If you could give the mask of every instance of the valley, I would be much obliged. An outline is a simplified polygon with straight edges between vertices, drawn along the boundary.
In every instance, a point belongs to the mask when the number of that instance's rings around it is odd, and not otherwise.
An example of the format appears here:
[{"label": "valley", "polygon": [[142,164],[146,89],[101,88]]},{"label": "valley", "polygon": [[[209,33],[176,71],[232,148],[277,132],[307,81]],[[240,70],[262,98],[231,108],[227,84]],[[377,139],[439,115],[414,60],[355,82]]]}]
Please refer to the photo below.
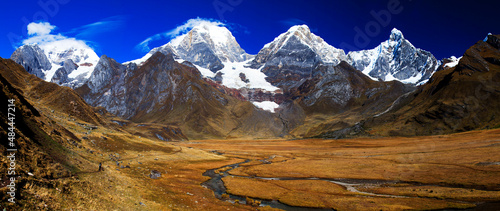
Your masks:
[{"label": "valley", "polygon": [[[288,140],[284,139],[198,140],[167,142],[130,134],[130,128],[114,125],[114,129],[100,128],[90,131],[83,126],[85,122],[76,123],[70,118],[59,113],[41,110],[50,118],[67,128],[82,141],[76,145],[66,144],[72,152],[70,156],[83,158],[87,163],[71,176],[47,180],[51,186],[44,186],[41,180],[28,178],[24,185],[23,204],[33,204],[40,208],[61,209],[65,208],[103,210],[113,209],[134,210],[276,210],[280,208],[287,210],[331,210],[396,210],[407,209],[416,210],[457,209],[472,208],[476,206],[495,207],[500,199],[500,189],[497,180],[500,176],[500,129],[476,131],[447,135],[416,137],[364,138],[335,140],[313,139]],[[225,190],[215,189],[207,184],[208,179],[218,176]],[[162,175],[155,180],[150,177],[151,170],[159,171]],[[135,125],[134,133],[145,133],[142,126]],[[99,162],[105,171],[97,171]],[[255,205],[246,205],[247,200]]]},{"label": "valley", "polygon": [[[389,38],[373,49],[346,52],[330,45],[305,24],[292,26],[251,56],[242,49],[225,23],[197,18],[166,44],[152,49],[141,58],[122,63],[104,54],[99,56],[83,41],[53,40],[44,44],[27,42],[12,53],[11,59],[0,58],[0,149],[2,170],[15,166],[15,172],[0,171],[0,210],[493,210],[500,206],[500,35],[489,34],[466,50],[462,57],[437,60],[434,55],[411,44],[397,28],[391,30]],[[45,22],[29,23],[32,38],[49,35],[55,27]]]}]

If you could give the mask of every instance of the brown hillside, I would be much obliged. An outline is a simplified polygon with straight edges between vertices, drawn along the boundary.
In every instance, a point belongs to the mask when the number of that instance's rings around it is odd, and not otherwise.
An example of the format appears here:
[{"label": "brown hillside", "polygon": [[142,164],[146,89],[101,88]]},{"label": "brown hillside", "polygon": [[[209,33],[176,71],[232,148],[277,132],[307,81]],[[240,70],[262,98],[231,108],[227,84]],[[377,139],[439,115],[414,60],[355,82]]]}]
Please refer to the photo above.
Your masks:
[{"label": "brown hillside", "polygon": [[[222,92],[203,79],[200,73],[194,66],[187,64],[181,64],[175,61],[172,56],[157,52],[137,69],[123,69],[121,74],[117,75],[121,71],[111,71],[115,65],[110,65],[109,72],[115,82],[96,88],[93,80],[77,90],[87,102],[94,106],[102,106],[111,113],[137,123],[154,123],[174,125],[180,127],[185,135],[190,139],[257,137],[274,137],[285,134],[283,124],[277,114],[271,114],[255,108],[250,102],[245,102]],[[117,62],[108,60],[112,64]]]},{"label": "brown hillside", "polygon": [[57,111],[68,114],[77,119],[93,124],[100,125],[104,123],[104,121],[94,113],[92,107],[88,106],[84,100],[70,88],[56,85],[58,84],[49,83],[25,71],[23,67],[10,60],[2,59],[0,65],[0,74],[15,88],[19,90],[24,96],[38,104],[46,105]]},{"label": "brown hillside", "polygon": [[405,98],[400,105],[396,105],[391,111],[379,117],[370,119],[365,123],[365,127],[373,129],[373,133],[385,135],[424,135],[449,133],[496,127],[500,127],[500,35],[489,35],[486,42],[480,41],[466,51],[459,63],[456,67],[437,72],[429,82]]}]

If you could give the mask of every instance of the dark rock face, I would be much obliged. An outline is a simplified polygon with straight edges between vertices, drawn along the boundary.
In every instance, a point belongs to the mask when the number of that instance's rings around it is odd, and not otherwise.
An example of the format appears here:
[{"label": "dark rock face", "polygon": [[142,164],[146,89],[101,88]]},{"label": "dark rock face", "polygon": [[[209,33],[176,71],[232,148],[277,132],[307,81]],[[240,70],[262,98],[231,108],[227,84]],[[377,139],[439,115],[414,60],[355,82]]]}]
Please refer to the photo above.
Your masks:
[{"label": "dark rock face", "polygon": [[311,49],[304,45],[296,38],[292,37],[287,44],[276,53],[271,55],[267,58],[262,72],[268,76],[267,80],[272,84],[281,88],[287,89],[293,87],[296,83],[304,78],[311,77],[314,66],[321,61],[320,57]]},{"label": "dark rock face", "polygon": [[334,48],[326,43],[319,37],[310,32],[306,25],[291,27],[287,32],[282,34],[273,41],[260,50],[251,64],[251,68],[262,68],[262,72],[268,76],[267,80],[272,84],[281,88],[286,91],[297,86],[306,78],[312,77],[314,74],[313,68],[320,63],[337,65],[341,61],[346,59],[345,55],[343,50]]},{"label": "dark rock face", "polygon": [[249,81],[249,79],[247,79],[246,75],[244,73],[240,73],[239,76],[242,81],[246,83],[250,82]]},{"label": "dark rock face", "polygon": [[53,67],[50,62],[46,56],[41,48],[37,45],[25,45],[15,50],[16,51],[11,55],[11,59],[17,63],[22,65],[29,73],[43,79],[45,78],[45,74],[41,70],[49,70]]},{"label": "dark rock face", "polygon": [[117,81],[114,76],[119,76],[124,73],[126,69],[135,69],[136,65],[132,63],[127,67],[118,63],[114,59],[110,58],[103,54],[100,59],[88,81],[88,87],[94,91],[92,92],[97,92],[99,88],[118,82]]},{"label": "dark rock face", "polygon": [[51,80],[51,82],[58,84],[62,84],[69,83],[70,81],[68,77],[68,73],[69,75],[72,71],[77,69],[78,67],[78,65],[74,63],[71,59],[69,59],[65,61],[63,67],[59,68],[55,73]]},{"label": "dark rock face", "polygon": [[[355,130],[345,129],[354,127],[359,122],[371,117],[388,109],[395,100],[402,95],[415,90],[414,86],[395,81],[388,82],[374,81],[344,61],[335,66],[330,64],[320,64],[315,67],[313,76],[304,80],[299,86],[290,90],[286,95],[289,99],[294,99],[295,107],[290,107],[292,104],[285,102],[282,107],[288,106],[289,111],[283,110],[279,114],[288,114],[285,119],[293,119],[300,114],[308,118],[301,119],[303,123],[299,125],[289,124],[298,128],[291,132],[292,136],[305,137],[340,138],[346,137],[339,134],[359,132],[360,126]],[[321,121],[313,120],[320,117]],[[337,130],[342,130],[341,133],[335,132]],[[365,135],[365,133],[360,133],[356,135]],[[295,119],[295,122],[302,122]]]},{"label": "dark rock face", "polygon": [[489,35],[487,41],[480,41],[466,51],[459,63],[453,68],[445,69],[435,73],[426,85],[422,86],[405,100],[407,103],[398,106],[383,115],[370,119],[365,123],[365,127],[376,128],[392,128],[385,132],[390,135],[424,135],[441,134],[488,128],[500,126],[500,93],[500,64],[499,35]]},{"label": "dark rock face", "polygon": [[417,84],[430,78],[430,77],[436,70],[440,64],[430,52],[416,48],[407,40],[404,38],[402,33],[398,29],[393,29],[390,36],[389,40],[380,44],[378,47],[370,50],[365,50],[349,52],[348,56],[348,61],[353,67],[374,78],[385,81],[394,80],[398,80],[407,83]]},{"label": "dark rock face", "polygon": [[308,79],[298,87],[291,94],[300,99],[300,103],[308,113],[337,113],[346,111],[357,107],[363,105],[365,110],[370,107],[373,111],[380,110],[387,106],[399,96],[414,89],[410,86],[397,82],[390,83],[374,81],[361,73],[345,62],[341,62],[338,66],[328,65],[318,65],[314,70],[315,74],[312,78]]},{"label": "dark rock face", "polygon": [[182,48],[178,48],[177,53],[184,56],[180,57],[184,59],[202,67],[209,69],[213,72],[216,72],[224,67],[221,60],[217,56],[212,50],[208,44],[203,42],[201,43],[197,43],[193,44],[187,49]]},{"label": "dark rock face", "polygon": [[200,73],[196,68],[176,62],[171,54],[167,55],[157,52],[137,69],[132,71],[111,59],[103,57],[87,83],[76,90],[90,105],[103,107],[110,113],[138,122],[151,122],[165,124],[178,125],[184,134],[190,138],[223,137],[230,135],[249,135],[248,131],[258,130],[266,136],[276,136],[282,133],[282,123],[278,118],[263,111],[258,111],[251,103],[240,101],[216,89],[203,79]]}]

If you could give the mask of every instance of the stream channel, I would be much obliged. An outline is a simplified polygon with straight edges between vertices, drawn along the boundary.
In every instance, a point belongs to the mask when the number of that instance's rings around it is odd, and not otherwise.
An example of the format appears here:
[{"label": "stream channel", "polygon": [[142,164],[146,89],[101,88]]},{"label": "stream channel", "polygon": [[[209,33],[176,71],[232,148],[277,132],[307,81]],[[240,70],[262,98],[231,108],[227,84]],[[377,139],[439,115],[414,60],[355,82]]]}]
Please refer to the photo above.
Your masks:
[{"label": "stream channel", "polygon": [[[228,171],[235,169],[241,164],[250,162],[250,160],[246,160],[243,162],[227,165],[219,168],[208,170],[202,175],[211,177],[211,179],[201,184],[203,186],[212,190],[217,198],[222,200],[222,195],[226,193],[229,197],[228,201],[234,204],[237,199],[239,203],[246,204],[246,198],[240,196],[229,194],[226,189],[222,180],[222,178],[230,175]],[[342,186],[349,191],[366,195],[382,197],[405,198],[405,196],[400,196],[377,194],[359,191],[354,187],[363,184],[380,184],[395,183],[396,181],[368,180],[337,179],[308,178],[295,178],[289,177],[277,178],[255,177],[232,175],[230,176],[253,179],[272,180],[319,180],[331,182]],[[315,210],[313,211],[332,210],[334,209],[319,208],[303,207],[291,206],[280,202],[276,200],[268,200],[256,199],[262,202],[259,206],[268,206],[285,210],[294,211]],[[220,174],[214,172],[218,169]],[[225,168],[228,170],[221,171],[220,170]]]}]

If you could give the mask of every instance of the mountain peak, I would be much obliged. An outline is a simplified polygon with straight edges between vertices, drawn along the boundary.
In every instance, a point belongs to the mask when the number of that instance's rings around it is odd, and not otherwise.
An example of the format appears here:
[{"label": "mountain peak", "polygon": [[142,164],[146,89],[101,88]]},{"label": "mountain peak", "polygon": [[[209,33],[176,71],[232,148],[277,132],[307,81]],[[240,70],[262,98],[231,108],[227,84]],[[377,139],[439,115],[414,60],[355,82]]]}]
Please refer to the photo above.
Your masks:
[{"label": "mountain peak", "polygon": [[202,42],[208,42],[212,41],[216,45],[226,45],[230,42],[234,40],[234,38],[232,34],[226,27],[212,23],[201,23],[195,26],[187,33],[179,36],[171,40],[170,45],[177,47],[183,44],[183,42],[189,41],[193,43]]},{"label": "mountain peak", "polygon": [[37,76],[41,78],[45,78],[45,71],[50,70],[52,66],[51,62],[50,62],[42,49],[36,44],[30,44],[28,45],[24,45],[15,50],[11,56],[11,58],[17,63],[22,65],[26,70],[28,72]]},{"label": "mountain peak", "polygon": [[203,68],[206,68],[214,72],[223,68],[224,66],[223,62],[242,62],[254,58],[242,49],[230,31],[221,23],[216,23],[204,21],[199,21],[194,26],[190,26],[190,31],[184,34],[180,35],[173,39],[168,43],[160,47],[152,49],[150,52],[140,59],[130,61],[140,65],[152,56],[156,52],[161,52],[165,54],[172,53],[175,59],[177,58],[188,61]]},{"label": "mountain peak", "polygon": [[304,24],[302,25],[297,25],[293,26],[290,28],[289,28],[288,32],[292,32],[297,31],[306,32],[310,33],[310,30],[308,26]]},{"label": "mountain peak", "polygon": [[[279,51],[282,50],[293,52],[299,51],[307,48],[311,50],[320,57],[323,62],[327,63],[331,63],[338,64],[342,60],[346,60],[344,51],[342,49],[338,49],[332,46],[327,43],[320,37],[311,32],[307,25],[296,25],[289,28],[288,32],[283,33],[277,37],[271,42],[265,45],[259,54],[261,54],[261,57],[269,57],[262,54],[270,55],[275,54]],[[263,58],[259,58],[257,62],[263,62]]]},{"label": "mountain peak", "polygon": [[323,39],[311,33],[310,28],[306,25],[294,25],[296,26],[292,26],[288,31],[284,33],[286,35],[287,39],[287,41],[290,37],[294,36],[306,42],[311,42],[309,41],[317,40],[321,42],[323,42]]},{"label": "mountain peak", "polygon": [[390,38],[391,40],[398,41],[404,39],[403,33],[399,30],[397,28],[393,28],[391,31]]},{"label": "mountain peak", "polygon": [[351,65],[373,79],[387,81],[397,80],[404,83],[416,84],[423,83],[432,75],[440,64],[430,52],[417,48],[404,38],[403,33],[394,27],[391,31],[389,39],[381,43],[378,47],[369,50],[353,51],[349,52],[348,56],[349,62]]}]

